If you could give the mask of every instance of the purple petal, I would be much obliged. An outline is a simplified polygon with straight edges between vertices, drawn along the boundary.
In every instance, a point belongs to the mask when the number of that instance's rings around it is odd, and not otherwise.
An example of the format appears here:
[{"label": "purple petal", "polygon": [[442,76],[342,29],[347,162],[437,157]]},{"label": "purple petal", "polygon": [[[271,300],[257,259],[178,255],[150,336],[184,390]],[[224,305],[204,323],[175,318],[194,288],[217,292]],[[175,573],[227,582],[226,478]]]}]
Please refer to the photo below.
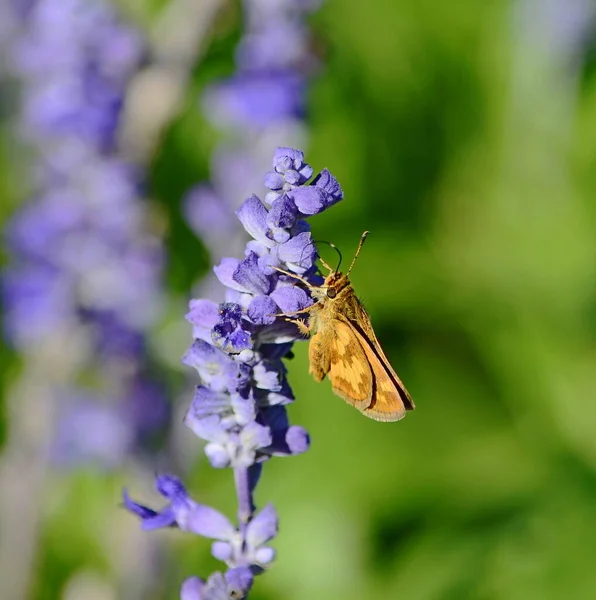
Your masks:
[{"label": "purple petal", "polygon": [[242,307],[235,303],[230,302],[219,305],[220,321],[212,328],[211,337],[214,344],[228,354],[241,352],[243,350],[251,348],[252,343],[251,334],[247,330],[250,326],[249,322],[243,318]]},{"label": "purple petal", "polygon": [[301,176],[299,172],[293,169],[288,169],[284,174],[285,181],[291,185],[299,185],[301,181]]},{"label": "purple petal", "polygon": [[277,456],[284,456],[301,453],[307,450],[310,442],[308,434],[304,429],[298,426],[289,427],[287,412],[283,406],[269,406],[261,410],[261,414],[265,423],[270,429],[272,433],[272,443],[264,452],[270,455]]},{"label": "purple petal", "polygon": [[290,269],[297,273],[302,273],[309,269],[313,264],[316,256],[316,250],[315,246],[312,242],[310,232],[302,232],[289,240],[285,243],[279,246],[278,251],[278,255],[281,261],[287,263]]},{"label": "purple petal", "polygon": [[292,234],[295,236],[301,233],[308,232],[312,231],[311,230],[310,225],[306,220],[298,220],[295,225],[292,229]]},{"label": "purple petal", "polygon": [[305,215],[313,215],[322,212],[326,207],[326,195],[324,191],[317,187],[313,186],[301,186],[287,193],[290,195],[299,211]]},{"label": "purple petal", "polygon": [[293,71],[281,70],[276,72],[262,70],[257,72],[241,73],[217,85],[212,85],[203,93],[206,112],[212,122],[222,125],[227,129],[234,130],[238,128],[256,127],[260,130],[276,122],[285,122],[303,111],[304,97],[304,81],[301,75]]},{"label": "purple petal", "polygon": [[183,363],[196,369],[202,381],[214,391],[222,392],[230,389],[234,389],[237,382],[237,376],[238,368],[232,359],[226,354],[219,349],[203,340],[199,339],[194,341],[191,347],[185,354],[182,360]]},{"label": "purple petal", "polygon": [[229,302],[219,304],[218,310],[221,322],[222,321],[228,322],[234,326],[237,326],[241,322],[243,314],[241,306],[237,304]]},{"label": "purple petal", "polygon": [[256,419],[256,409],[254,400],[251,398],[244,398],[238,394],[235,394],[232,398],[232,406],[236,420],[239,425],[245,425]]},{"label": "purple petal", "polygon": [[253,367],[253,371],[254,385],[258,388],[273,391],[279,391],[281,388],[280,380],[284,377],[284,367],[282,361],[275,361],[263,360]]},{"label": "purple petal", "polygon": [[183,582],[180,593],[180,600],[207,600],[204,594],[205,590],[205,582],[198,577],[189,577]]},{"label": "purple petal", "polygon": [[250,336],[247,331],[242,330],[238,330],[230,335],[230,346],[232,352],[239,352],[245,349],[250,349],[252,344],[251,343]]},{"label": "purple petal", "polygon": [[236,213],[244,228],[249,234],[253,238],[268,247],[272,247],[274,244],[266,235],[268,229],[266,220],[268,215],[268,211],[259,198],[255,194],[245,201]]},{"label": "purple petal", "polygon": [[283,186],[284,182],[284,176],[274,171],[269,171],[265,176],[264,186],[272,190],[281,190]]},{"label": "purple petal", "polygon": [[[248,256],[249,252],[254,252],[259,258],[270,254],[270,248],[267,246],[256,240],[251,240],[247,242],[245,249],[245,256]],[[268,238],[267,238],[270,243],[273,242]]]},{"label": "purple petal", "polygon": [[221,425],[221,421],[220,417],[216,415],[212,415],[202,418],[197,418],[190,409],[185,418],[184,422],[196,435],[205,440],[223,445],[229,440],[229,434]]},{"label": "purple petal", "polygon": [[343,198],[343,191],[338,181],[327,169],[323,169],[323,171],[313,180],[312,185],[324,191],[326,195],[326,208],[337,202]]},{"label": "purple petal", "polygon": [[248,290],[238,283],[234,278],[234,274],[240,263],[239,259],[233,258],[223,258],[219,265],[213,267],[213,270],[217,277],[223,285],[237,291],[245,292]]},{"label": "purple petal", "polygon": [[269,428],[261,425],[255,422],[252,422],[243,428],[240,434],[240,438],[243,446],[248,449],[253,450],[257,450],[269,446],[272,440]]},{"label": "purple petal", "polygon": [[291,389],[286,380],[282,380],[280,389],[278,391],[266,390],[260,390],[266,392],[262,397],[259,393],[259,405],[264,406],[286,405],[294,401],[294,397]]},{"label": "purple petal", "polygon": [[274,301],[284,314],[288,314],[296,312],[305,308],[313,304],[313,301],[302,288],[293,285],[283,284],[279,284],[277,288],[268,296]]},{"label": "purple petal", "polygon": [[270,324],[274,322],[276,318],[275,316],[278,312],[278,307],[275,301],[270,296],[260,295],[253,299],[247,310],[247,315],[255,324],[264,325]]},{"label": "purple petal", "polygon": [[282,244],[289,240],[291,236],[290,232],[284,229],[280,228],[275,228],[271,230],[271,235],[274,241],[278,244]]},{"label": "purple petal", "polygon": [[189,304],[190,309],[185,318],[194,325],[193,333],[193,337],[210,341],[211,337],[210,331],[219,319],[219,314],[218,305],[210,300],[204,299],[192,299]]},{"label": "purple petal", "polygon": [[263,566],[267,566],[274,561],[276,554],[275,550],[270,547],[261,547],[254,552],[254,557],[257,563]]},{"label": "purple petal", "polygon": [[208,579],[205,586],[201,600],[232,600],[228,592],[228,588],[226,580],[221,572],[214,572]]},{"label": "purple petal", "polygon": [[242,262],[238,264],[233,274],[233,280],[236,282],[237,286],[241,286],[242,290],[247,291],[253,294],[266,294],[270,291],[271,283],[268,276],[261,271],[258,265],[258,257],[256,253],[250,252],[248,256]]},{"label": "purple petal", "polygon": [[206,387],[202,386],[197,386],[193,400],[188,411],[193,413],[187,417],[187,426],[190,420],[199,420],[212,415],[220,415],[231,410],[231,396],[227,393],[217,392]]},{"label": "purple petal", "polygon": [[257,548],[275,537],[278,531],[278,516],[275,509],[272,504],[268,504],[252,519],[248,525],[246,532],[246,539],[249,545],[253,548]]},{"label": "purple petal", "polygon": [[155,485],[158,492],[170,501],[182,497],[187,499],[188,495],[185,487],[182,483],[179,478],[171,475],[164,474],[156,477]]},{"label": "purple petal", "polygon": [[269,213],[267,216],[267,224],[272,228],[278,227],[287,229],[292,227],[295,224],[298,211],[292,199],[288,195],[284,194],[275,200]]},{"label": "purple petal", "polygon": [[162,510],[162,512],[153,517],[142,520],[142,530],[149,531],[167,527],[171,527],[177,524],[177,521],[175,513],[171,507],[167,507]]},{"label": "purple petal", "polygon": [[265,203],[271,206],[281,195],[282,194],[278,191],[271,191],[267,193],[266,193],[264,197],[264,199]]},{"label": "purple petal", "polygon": [[251,337],[249,333],[239,328],[231,333],[220,339],[219,336],[219,331],[215,327],[213,331],[212,339],[226,352],[233,354],[239,353],[243,350],[250,349],[252,345]]},{"label": "purple petal", "polygon": [[211,187],[204,185],[199,185],[188,192],[183,201],[183,210],[186,220],[199,237],[204,238],[210,244],[215,244],[218,240],[234,231],[235,219],[229,208],[219,195]]},{"label": "purple petal", "polygon": [[230,543],[221,541],[214,541],[211,547],[211,553],[213,557],[221,561],[226,562],[232,558],[233,554],[233,548]]},{"label": "purple petal", "polygon": [[249,567],[236,567],[228,570],[225,575],[228,587],[228,593],[231,598],[245,598],[252,586],[254,577]]},{"label": "purple petal", "polygon": [[206,445],[204,451],[212,467],[217,468],[227,468],[231,463],[231,458],[226,448],[218,444],[211,443]]},{"label": "purple petal", "polygon": [[137,503],[132,500],[128,494],[127,490],[125,488],[123,491],[123,500],[125,508],[138,516],[142,519],[146,519],[154,517],[159,513],[143,505]]},{"label": "purple petal", "polygon": [[286,442],[292,454],[299,454],[307,451],[310,445],[310,438],[308,432],[303,428],[299,426],[291,426],[286,433]]},{"label": "purple petal", "polygon": [[235,529],[231,522],[220,512],[208,506],[198,504],[186,514],[186,519],[182,522],[178,522],[180,529],[187,531],[209,538],[224,541],[231,541],[235,533]]},{"label": "purple petal", "polygon": [[274,151],[273,162],[273,166],[275,170],[279,167],[285,171],[292,165],[296,164],[300,165],[304,163],[304,152],[288,147],[277,147]]},{"label": "purple petal", "polygon": [[273,267],[281,267],[281,262],[279,258],[276,253],[268,253],[268,254],[260,256],[258,260],[258,265],[261,271],[267,275],[271,275],[277,272]]},{"label": "purple petal", "polygon": [[280,406],[276,407],[269,407],[261,411],[261,415],[263,418],[266,425],[270,428],[273,433],[282,432],[284,437],[289,427],[289,422],[286,409],[283,407]]},{"label": "purple petal", "polygon": [[312,177],[312,175],[314,171],[311,166],[305,163],[300,167],[298,168],[299,172],[302,177],[302,181],[305,182]]}]

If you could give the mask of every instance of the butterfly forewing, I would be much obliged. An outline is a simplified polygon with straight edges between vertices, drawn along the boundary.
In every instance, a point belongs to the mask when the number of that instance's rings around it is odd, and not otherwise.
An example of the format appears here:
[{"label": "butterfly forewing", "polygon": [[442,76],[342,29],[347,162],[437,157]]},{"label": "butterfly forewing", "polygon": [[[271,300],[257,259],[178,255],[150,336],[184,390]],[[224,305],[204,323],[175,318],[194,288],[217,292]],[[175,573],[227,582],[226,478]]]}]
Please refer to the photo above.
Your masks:
[{"label": "butterfly forewing", "polygon": [[357,337],[362,346],[369,366],[373,374],[374,388],[370,403],[363,411],[365,415],[376,420],[385,421],[396,421],[404,417],[407,410],[413,409],[414,405],[405,387],[388,362],[378,342],[375,344],[361,333],[357,324],[352,323],[354,337]]},{"label": "butterfly forewing", "polygon": [[[375,376],[379,375],[382,385],[377,385],[377,395],[376,402],[381,404],[375,407],[377,411],[382,410],[381,406],[386,406],[389,399],[389,389],[397,392],[405,410],[413,410],[415,405],[403,383],[392,367],[384,353],[381,346],[376,337],[369,317],[359,300],[353,294],[354,307],[353,311],[358,317],[351,321],[364,348],[367,358]],[[381,374],[387,374],[388,382]],[[378,364],[383,369],[376,369]],[[373,411],[373,405],[369,410]]]},{"label": "butterfly forewing", "polygon": [[353,329],[349,323],[336,318],[329,329],[332,339],[330,343],[330,364],[329,377],[334,392],[348,402],[360,410],[364,410],[370,404],[374,388],[373,375],[364,350],[359,340],[354,334]]}]

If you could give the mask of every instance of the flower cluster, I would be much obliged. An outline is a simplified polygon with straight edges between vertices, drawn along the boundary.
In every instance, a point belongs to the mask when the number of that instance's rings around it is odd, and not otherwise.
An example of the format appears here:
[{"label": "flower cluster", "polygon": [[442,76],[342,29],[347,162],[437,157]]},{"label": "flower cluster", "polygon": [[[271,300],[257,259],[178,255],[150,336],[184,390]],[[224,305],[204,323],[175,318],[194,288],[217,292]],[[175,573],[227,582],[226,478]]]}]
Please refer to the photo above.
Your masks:
[{"label": "flower cluster", "polygon": [[[28,142],[33,162],[30,191],[33,196],[14,217],[6,230],[9,259],[2,283],[6,331],[15,347],[27,357],[65,338],[70,342],[53,358],[71,366],[69,379],[84,378],[100,381],[100,397],[113,399],[100,413],[113,424],[136,412],[135,403],[143,401],[146,375],[144,351],[146,333],[158,314],[162,257],[159,240],[147,231],[147,207],[141,200],[141,172],[120,157],[117,135],[127,84],[144,59],[144,44],[136,31],[120,22],[112,6],[100,0],[36,0],[14,3],[13,20],[18,23],[10,55],[11,74],[20,86],[22,111],[16,120],[19,138]],[[95,418],[89,408],[98,394],[84,390],[60,391],[60,396],[69,398],[58,411],[81,425],[76,432],[67,427],[69,439],[65,442],[70,458],[75,457],[78,443],[84,456],[91,452],[86,422]],[[130,439],[122,447],[128,451],[138,436],[132,431],[118,439]],[[74,419],[71,413],[80,409],[80,415]]]},{"label": "flower cluster", "polygon": [[317,255],[305,217],[321,212],[342,199],[342,190],[334,177],[326,169],[308,183],[314,173],[300,151],[282,147],[275,150],[272,170],[264,178],[269,189],[264,202],[255,195],[248,198],[237,211],[237,216],[252,239],[247,243],[244,259],[225,258],[213,269],[226,290],[225,302],[218,304],[206,299],[192,300],[187,318],[192,323],[194,342],[182,360],[197,370],[201,380],[185,419],[186,425],[207,443],[204,450],[213,467],[233,467],[239,506],[239,527],[233,527],[228,519],[213,509],[194,502],[177,479],[170,476],[157,477],[157,489],[170,503],[159,513],[134,502],[125,494],[125,506],[141,517],[145,528],[172,526],[214,539],[212,554],[230,567],[226,574],[217,573],[205,581],[195,577],[185,581],[182,593],[183,600],[213,600],[221,598],[245,598],[254,577],[274,559],[274,552],[267,544],[277,533],[277,514],[271,505],[256,513],[252,498],[264,462],[273,456],[285,456],[305,452],[310,442],[303,427],[289,425],[286,407],[294,398],[288,383],[282,358],[289,353],[293,342],[301,337],[296,324],[280,315],[295,313],[312,305],[312,299],[293,274],[314,283],[317,279],[315,262]]},{"label": "flower cluster", "polygon": [[211,181],[197,186],[188,193],[185,203],[187,220],[217,261],[231,246],[239,253],[244,241],[235,234],[234,212],[240,199],[244,198],[261,185],[260,176],[270,159],[270,148],[275,144],[302,146],[305,136],[303,119],[306,102],[307,78],[315,62],[309,50],[310,33],[303,21],[318,7],[318,0],[295,1],[291,0],[242,0],[244,19],[243,34],[236,51],[236,70],[233,75],[210,85],[205,91],[202,102],[206,119],[222,133],[221,141],[213,154],[211,162]]}]

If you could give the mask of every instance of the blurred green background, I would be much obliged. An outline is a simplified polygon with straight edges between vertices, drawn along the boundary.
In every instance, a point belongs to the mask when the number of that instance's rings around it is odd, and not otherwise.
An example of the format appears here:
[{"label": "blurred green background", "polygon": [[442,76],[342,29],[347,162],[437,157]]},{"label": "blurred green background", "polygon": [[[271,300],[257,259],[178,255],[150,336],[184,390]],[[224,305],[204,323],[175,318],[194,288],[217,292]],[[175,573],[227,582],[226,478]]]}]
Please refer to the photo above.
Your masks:
[{"label": "blurred green background", "polygon": [[[268,462],[256,494],[259,507],[272,501],[281,517],[277,560],[270,572],[256,579],[252,600],[368,599],[447,600],[596,599],[596,202],[596,46],[582,45],[580,53],[557,41],[557,18],[548,32],[539,19],[519,19],[519,3],[502,1],[441,3],[428,0],[327,0],[311,21],[322,66],[312,83],[307,120],[311,134],[305,157],[316,171],[327,166],[343,185],[345,201],[311,221],[315,239],[331,240],[350,258],[364,228],[372,231],[351,278],[371,317],[380,342],[418,406],[403,422],[385,425],[364,418],[333,395],[327,382],[316,384],[308,377],[307,344],[298,344],[287,369],[298,401],[288,409],[292,422],[306,426],[312,437],[312,450],[301,456]],[[149,492],[151,474],[107,473],[89,469],[73,473],[56,472],[46,493],[31,599],[76,598],[73,576],[104,581],[102,598],[139,597],[113,583],[133,576],[138,551],[150,536],[161,569],[142,598],[177,598],[181,581],[192,573],[205,576],[220,566],[209,554],[209,541],[173,530],[139,534],[137,521],[119,507],[120,486],[134,482],[133,497],[160,501]],[[172,295],[168,325],[187,333],[171,344],[175,364],[191,336],[182,319],[192,282],[209,268],[207,255],[180,218],[180,196],[208,172],[208,159],[218,133],[206,126],[195,98],[210,78],[230,71],[238,27],[238,9],[232,4],[220,14],[186,92],[187,101],[166,132],[152,161],[151,193],[168,219],[168,282]],[[231,472],[210,469],[196,444],[196,462],[186,480],[193,496],[234,516],[235,504]],[[5,388],[13,377],[18,360],[5,348],[0,357]],[[130,14],[146,27],[158,3],[135,3]],[[191,396],[174,399],[182,414]],[[109,556],[123,555],[118,573]],[[12,187],[5,172],[1,189]]]}]

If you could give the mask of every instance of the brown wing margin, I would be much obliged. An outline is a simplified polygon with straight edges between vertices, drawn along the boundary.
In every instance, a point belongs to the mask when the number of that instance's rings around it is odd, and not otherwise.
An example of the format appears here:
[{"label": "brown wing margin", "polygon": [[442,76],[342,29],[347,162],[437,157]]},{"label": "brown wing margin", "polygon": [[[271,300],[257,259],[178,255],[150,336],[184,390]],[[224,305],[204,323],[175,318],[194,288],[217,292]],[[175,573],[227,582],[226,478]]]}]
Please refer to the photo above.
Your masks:
[{"label": "brown wing margin", "polygon": [[349,322],[358,338],[373,372],[374,387],[370,405],[362,412],[373,419],[384,421],[395,421],[404,417],[407,410],[413,410],[415,405],[405,387],[389,363],[373,332],[367,314],[365,318],[373,339],[353,320]]}]

